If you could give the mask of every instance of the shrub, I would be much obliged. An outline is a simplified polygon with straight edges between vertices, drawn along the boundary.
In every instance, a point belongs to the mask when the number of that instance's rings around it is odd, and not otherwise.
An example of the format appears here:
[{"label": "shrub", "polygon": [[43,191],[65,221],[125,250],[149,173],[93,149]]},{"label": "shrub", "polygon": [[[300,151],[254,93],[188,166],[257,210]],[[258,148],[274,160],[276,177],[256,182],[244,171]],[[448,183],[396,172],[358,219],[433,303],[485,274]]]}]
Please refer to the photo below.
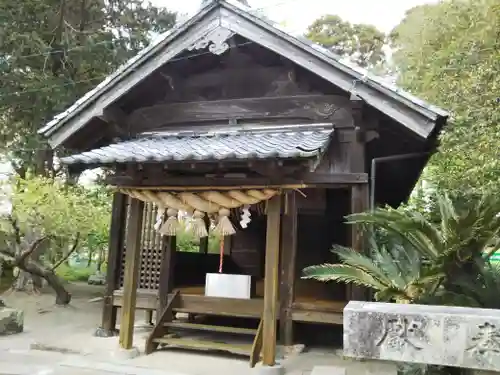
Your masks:
[{"label": "shrub", "polygon": [[62,264],[57,268],[56,273],[60,278],[66,281],[73,282],[78,281],[87,282],[88,278],[96,272],[94,267],[86,268],[74,268],[64,264]]}]

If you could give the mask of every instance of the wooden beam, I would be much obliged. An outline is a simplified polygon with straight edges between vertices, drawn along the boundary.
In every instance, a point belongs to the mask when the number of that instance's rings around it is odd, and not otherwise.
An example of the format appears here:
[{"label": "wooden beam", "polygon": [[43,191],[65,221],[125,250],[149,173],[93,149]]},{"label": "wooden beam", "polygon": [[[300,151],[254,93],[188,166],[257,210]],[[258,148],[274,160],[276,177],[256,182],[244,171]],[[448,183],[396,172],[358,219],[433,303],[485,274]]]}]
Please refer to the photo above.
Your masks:
[{"label": "wooden beam", "polygon": [[168,124],[186,124],[202,122],[226,121],[230,119],[249,120],[290,119],[306,119],[310,121],[332,123],[337,127],[352,127],[352,117],[350,113],[349,99],[343,96],[335,95],[301,95],[294,96],[255,98],[248,98],[225,100],[180,103],[158,104],[153,106],[140,108],[131,113],[127,120],[128,128],[142,131],[158,129]]},{"label": "wooden beam", "polygon": [[108,107],[103,110],[103,114],[101,118],[109,125],[120,138],[125,139],[130,135],[130,133],[127,127],[127,115],[119,106],[114,105],[109,107]]},{"label": "wooden beam", "polygon": [[164,310],[168,300],[169,293],[171,293],[173,289],[173,280],[175,259],[176,247],[176,236],[165,236],[163,245],[160,272],[160,276],[158,296],[158,304],[156,312],[158,319]]},{"label": "wooden beam", "polygon": [[278,293],[279,283],[279,265],[280,233],[281,196],[275,196],[268,201],[267,212],[266,249],[265,260],[264,300],[263,325],[263,365],[268,366],[274,366],[276,354],[276,336],[278,305],[279,297]]},{"label": "wooden beam", "polygon": [[230,256],[232,251],[233,240],[232,236],[224,236],[222,240],[223,242],[223,254],[226,255]]},{"label": "wooden beam", "polygon": [[153,310],[146,310],[145,315],[145,321],[146,325],[153,325]]},{"label": "wooden beam", "polygon": [[[201,238],[200,237],[199,252],[202,253],[206,254],[208,253],[209,243],[209,236]],[[208,233],[210,226],[210,220],[208,216],[206,215],[204,215],[203,219]]]},{"label": "wooden beam", "polygon": [[[367,211],[369,208],[369,191],[368,184],[364,184],[351,187],[351,213],[358,213]],[[360,225],[350,225],[351,233],[351,247],[355,250],[361,253],[365,253],[365,239]],[[368,295],[367,294],[368,292],[366,288],[356,286],[352,286],[350,290],[350,299],[353,300],[363,301],[367,299]]]},{"label": "wooden beam", "polygon": [[298,214],[297,207],[297,194],[295,191],[287,192],[286,201],[286,207],[281,226],[281,265],[280,294],[280,339],[284,346],[288,346],[293,345],[293,328],[292,309],[295,293],[295,275],[296,265],[297,243]]},{"label": "wooden beam", "polygon": [[[353,118],[355,122],[355,132],[356,136],[350,146],[350,167],[352,172],[364,172],[366,169],[366,153],[365,149],[366,141],[365,132],[363,129],[363,115],[364,105],[362,100],[352,100],[352,108]],[[369,206],[369,195],[368,182],[355,186],[351,186],[351,202],[350,209],[351,213],[359,213],[368,210]],[[350,225],[350,240],[352,248],[362,253],[365,251],[365,245],[361,225]],[[367,289],[362,287],[351,285],[348,290],[351,300],[366,300],[367,294]]]},{"label": "wooden beam", "polygon": [[[59,124],[50,128],[43,128],[43,135],[49,137],[49,142],[53,148],[57,147],[71,135],[86,125],[91,118],[102,115],[103,109],[115,102],[152,73],[163,66],[167,62],[191,45],[207,35],[211,31],[220,26],[220,18],[218,13],[207,9],[198,13],[198,14],[160,43],[156,45],[122,72],[122,79],[112,80],[106,90],[99,91],[94,100],[93,105],[89,105],[90,100],[81,105],[76,111],[72,112]],[[190,33],[184,32],[189,27]],[[164,49],[167,44],[169,49]]]},{"label": "wooden beam", "polygon": [[263,320],[261,317],[257,330],[257,332],[254,339],[251,351],[250,360],[250,368],[254,368],[257,363],[259,362],[261,355],[262,351],[263,339]]},{"label": "wooden beam", "polygon": [[108,254],[107,266],[106,287],[104,295],[101,329],[102,328],[101,336],[112,336],[116,330],[117,308],[113,306],[113,291],[119,287],[119,276],[122,258],[122,254],[124,246],[123,241],[125,225],[126,209],[126,204],[127,196],[116,191],[113,195]]},{"label": "wooden beam", "polygon": [[136,199],[131,199],[130,208],[130,212],[126,245],[126,258],[125,263],[124,286],[122,312],[120,323],[120,335],[119,339],[120,345],[123,349],[131,349],[133,345],[133,338],[135,317],[137,285],[140,266],[141,229],[142,225],[144,203]]},{"label": "wooden beam", "polygon": [[[263,310],[263,299],[253,299],[247,300],[222,298],[206,297],[202,295],[181,295],[179,299],[179,304],[175,311],[180,312],[191,313],[205,315],[213,315],[244,318],[261,319]],[[300,302],[294,302],[292,310],[292,317],[295,322],[319,323],[323,324],[342,325],[342,313],[347,302],[342,302],[338,301],[332,308],[325,308],[313,302],[308,303]],[[139,290],[137,298],[137,309],[154,309],[157,305],[157,292],[149,290]],[[123,290],[115,290],[113,302],[115,306],[120,307],[123,305]],[[170,293],[170,298],[175,294]]]},{"label": "wooden beam", "polygon": [[232,188],[235,186],[252,188],[261,187],[281,187],[300,188],[320,186],[329,186],[339,184],[363,184],[368,182],[368,175],[365,173],[311,173],[307,172],[295,177],[289,177],[278,179],[262,177],[232,177],[228,176],[212,177],[207,176],[203,177],[190,177],[156,176],[146,175],[142,177],[133,177],[125,175],[119,175],[111,176],[106,179],[106,183],[112,185],[120,187],[147,189],[162,188],[166,186],[173,190],[183,190],[187,187],[198,188],[201,190],[204,188]]},{"label": "wooden beam", "polygon": [[[253,18],[249,19],[236,14],[232,9],[221,9],[220,13],[222,25],[228,27],[234,32],[247,39],[259,42],[261,46],[279,55],[289,59],[296,65],[327,81],[346,92],[354,91],[370,105],[420,136],[425,139],[435,130],[435,122],[447,114],[442,111],[434,111],[410,100],[370,79],[365,82],[354,76],[345,65],[335,59],[328,56],[312,46],[307,45],[290,35],[281,31],[271,30],[271,26],[265,21]],[[357,85],[353,86],[353,80]]]},{"label": "wooden beam", "polygon": [[177,290],[174,294],[169,297],[168,294],[163,309],[159,312],[157,312],[157,320],[155,325],[149,335],[146,341],[145,350],[145,354],[151,354],[159,345],[153,341],[157,338],[161,338],[165,332],[165,323],[171,321],[171,317],[173,312],[174,305],[178,302],[179,298],[179,291]]},{"label": "wooden beam", "polygon": [[126,123],[127,119],[127,115],[123,110],[123,109],[115,105],[111,105],[113,106],[106,107],[103,111],[103,113],[102,117],[106,122],[110,123],[114,123],[118,125],[122,125]]},{"label": "wooden beam", "polygon": [[[198,90],[201,88],[219,86],[225,82],[221,82],[221,77],[224,77],[224,81],[231,82],[240,86],[240,91],[243,84],[244,85],[250,85],[250,81],[254,78],[254,83],[257,81],[267,85],[272,82],[283,72],[283,68],[279,67],[264,67],[256,65],[252,66],[241,67],[241,65],[234,65],[237,67],[224,67],[220,69],[199,74],[192,75],[184,78],[179,84],[184,90]],[[238,48],[232,48],[229,53],[238,52]]]}]

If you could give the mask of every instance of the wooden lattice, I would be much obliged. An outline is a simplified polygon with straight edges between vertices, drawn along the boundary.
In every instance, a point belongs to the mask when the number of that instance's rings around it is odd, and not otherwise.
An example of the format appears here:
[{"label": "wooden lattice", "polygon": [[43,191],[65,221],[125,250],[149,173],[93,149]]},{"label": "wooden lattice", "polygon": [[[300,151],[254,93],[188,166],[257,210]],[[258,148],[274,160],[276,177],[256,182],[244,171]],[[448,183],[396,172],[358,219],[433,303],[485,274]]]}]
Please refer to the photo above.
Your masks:
[{"label": "wooden lattice", "polygon": [[[141,233],[141,263],[138,284],[138,288],[155,290],[159,288],[159,282],[163,241],[163,237],[153,228],[156,221],[157,209],[152,203],[145,203],[143,213],[143,221]],[[119,284],[121,289],[123,287],[125,263],[125,251],[123,251],[121,257],[120,279]],[[125,239],[126,238],[129,216],[130,199],[127,199],[127,207],[126,222],[124,228]]]}]

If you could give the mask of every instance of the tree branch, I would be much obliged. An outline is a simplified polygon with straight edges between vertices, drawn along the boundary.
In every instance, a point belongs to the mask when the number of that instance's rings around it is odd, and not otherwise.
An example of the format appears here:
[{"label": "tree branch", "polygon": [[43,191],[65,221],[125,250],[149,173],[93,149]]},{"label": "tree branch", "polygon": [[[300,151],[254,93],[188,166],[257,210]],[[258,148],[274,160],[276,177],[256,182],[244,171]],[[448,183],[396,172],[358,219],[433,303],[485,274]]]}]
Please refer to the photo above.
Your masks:
[{"label": "tree branch", "polygon": [[17,264],[23,264],[28,257],[35,251],[39,248],[42,243],[48,239],[49,239],[49,236],[43,236],[32,243],[28,250],[24,251],[18,256],[17,255],[15,259]]},{"label": "tree branch", "polygon": [[75,252],[78,246],[80,238],[80,232],[77,232],[74,243],[70,251],[60,260],[52,267],[51,272],[53,272],[64,262]]},{"label": "tree branch", "polygon": [[16,219],[11,215],[9,215],[8,218],[9,222],[10,222],[12,227],[14,231],[15,239],[17,245],[21,245],[21,231],[18,224]]},{"label": "tree branch", "polygon": [[11,262],[15,262],[15,257],[9,252],[5,250],[0,250],[0,259],[7,260],[5,261]]}]

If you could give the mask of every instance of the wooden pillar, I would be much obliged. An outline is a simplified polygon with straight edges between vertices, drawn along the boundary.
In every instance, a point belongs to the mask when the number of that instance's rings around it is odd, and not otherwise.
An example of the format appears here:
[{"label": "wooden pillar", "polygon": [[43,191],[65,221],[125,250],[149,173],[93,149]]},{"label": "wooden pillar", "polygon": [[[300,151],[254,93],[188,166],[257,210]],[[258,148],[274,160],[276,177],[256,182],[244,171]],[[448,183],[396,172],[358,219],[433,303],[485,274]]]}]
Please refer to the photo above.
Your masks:
[{"label": "wooden pillar", "polygon": [[119,286],[119,280],[123,248],[123,240],[125,228],[126,206],[126,195],[119,193],[114,193],[113,197],[110,230],[107,265],[106,286],[104,297],[101,327],[96,334],[97,336],[106,337],[114,335],[116,330],[117,312],[117,307],[113,307],[113,293]]},{"label": "wooden pillar", "polygon": [[266,243],[265,266],[264,295],[263,328],[263,365],[270,366],[275,366],[276,348],[276,336],[278,305],[279,299],[278,293],[279,285],[279,269],[280,231],[281,201],[282,196],[278,195],[270,199],[267,206],[267,220]]},{"label": "wooden pillar", "polygon": [[[363,112],[364,102],[355,96],[351,100],[352,111],[355,128],[354,131],[355,136],[350,149],[350,166],[351,172],[358,173],[366,173],[366,159],[365,144],[366,131],[363,116]],[[356,213],[364,212],[369,209],[369,190],[367,182],[366,184],[356,184],[351,187],[351,196],[350,213]],[[365,241],[359,225],[350,225],[350,239],[351,247],[359,252],[365,252]],[[351,300],[360,300],[362,301],[367,299],[367,289],[362,287],[351,285],[348,290],[348,294]]]},{"label": "wooden pillar", "polygon": [[297,228],[298,218],[296,198],[296,191],[289,191],[285,201],[287,203],[281,226],[281,268],[280,291],[280,339],[284,346],[288,346],[293,345],[293,329],[292,310],[295,294],[296,261],[297,247]]},{"label": "wooden pillar", "polygon": [[164,240],[160,272],[158,307],[156,313],[157,320],[161,316],[167,304],[169,292],[170,294],[173,290],[174,274],[174,269],[176,246],[176,236],[167,236]]},{"label": "wooden pillar", "polygon": [[[352,186],[351,190],[351,213],[358,213],[367,211],[369,208],[369,193],[368,184],[360,184]],[[351,229],[350,237],[351,247],[358,252],[363,253],[366,251],[365,246],[366,242],[361,229],[360,225],[350,225]],[[368,292],[366,288],[358,286],[351,286],[350,291],[350,300],[366,301],[368,297]]]},{"label": "wooden pillar", "polygon": [[233,236],[223,236],[225,237],[221,238],[221,241],[224,241],[224,245],[223,243],[224,249],[223,250],[224,255],[226,255],[230,256],[232,251]]},{"label": "wooden pillar", "polygon": [[153,325],[153,310],[146,310],[145,313],[145,323],[148,325]]},{"label": "wooden pillar", "polygon": [[131,199],[126,246],[125,271],[124,276],[123,301],[120,324],[120,334],[119,338],[120,346],[124,349],[131,349],[133,345],[133,335],[135,318],[136,300],[137,288],[140,265],[141,227],[142,229],[143,211],[144,203],[137,199]]},{"label": "wooden pillar", "polygon": [[[199,252],[202,253],[207,254],[208,252],[209,240],[209,236],[205,237],[200,239],[199,249]],[[210,220],[208,216],[209,215],[204,215],[204,218],[203,218],[207,232],[209,232],[210,226]]]}]

